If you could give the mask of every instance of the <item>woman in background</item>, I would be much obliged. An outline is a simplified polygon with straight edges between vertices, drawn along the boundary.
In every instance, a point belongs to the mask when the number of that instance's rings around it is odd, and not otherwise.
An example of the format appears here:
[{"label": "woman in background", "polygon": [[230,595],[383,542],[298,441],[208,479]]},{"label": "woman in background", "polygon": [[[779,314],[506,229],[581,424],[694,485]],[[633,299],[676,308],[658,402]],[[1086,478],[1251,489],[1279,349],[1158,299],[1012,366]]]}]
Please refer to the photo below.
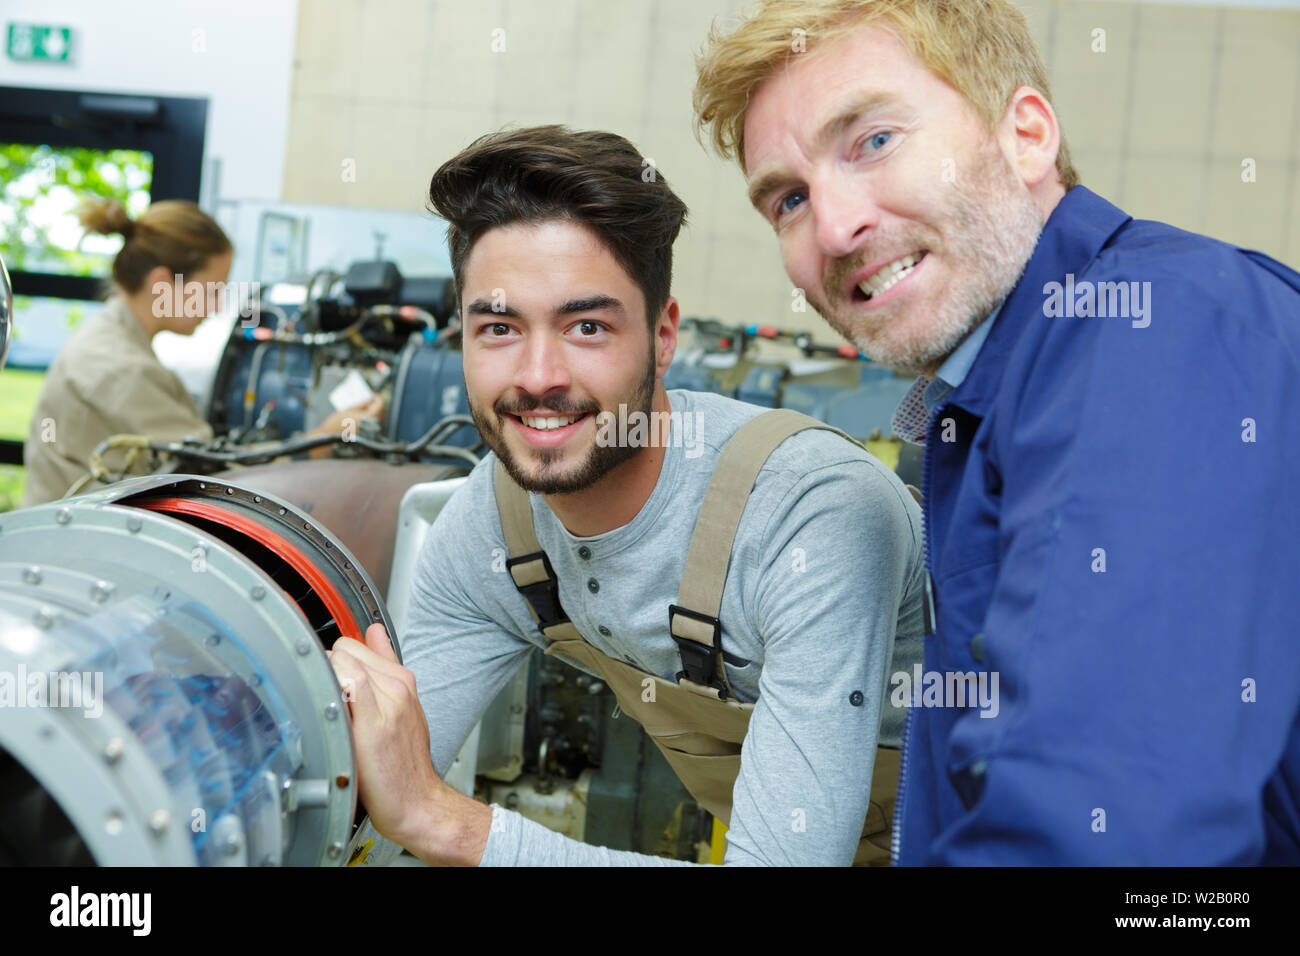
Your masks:
[{"label": "woman in background", "polygon": [[[220,226],[193,202],[174,200],[156,202],[134,222],[117,200],[95,200],[84,206],[79,218],[89,233],[122,234],[125,240],[112,265],[112,294],[101,311],[83,323],[61,350],[47,371],[24,449],[27,474],[23,507],[63,498],[88,474],[91,452],[103,439],[119,433],[144,435],[158,441],[211,440],[214,434],[178,376],[164,367],[153,352],[152,339],[161,330],[190,336],[217,303],[216,291],[227,282],[233,255],[232,244]],[[311,434],[338,433],[344,416],[364,417],[380,415],[383,406],[377,401],[335,413]],[[178,275],[187,292],[192,282],[203,284],[202,308],[195,308],[196,299],[175,287]],[[147,474],[143,455],[128,471],[135,474]],[[153,293],[159,282],[167,288],[166,296]],[[328,446],[315,452],[328,455]]]}]

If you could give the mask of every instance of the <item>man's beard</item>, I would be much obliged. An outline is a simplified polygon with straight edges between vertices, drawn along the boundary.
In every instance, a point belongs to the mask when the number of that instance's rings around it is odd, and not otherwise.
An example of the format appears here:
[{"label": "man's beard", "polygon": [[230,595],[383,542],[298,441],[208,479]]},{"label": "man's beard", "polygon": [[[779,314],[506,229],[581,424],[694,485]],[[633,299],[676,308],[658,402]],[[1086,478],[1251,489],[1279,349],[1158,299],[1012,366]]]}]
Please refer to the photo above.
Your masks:
[{"label": "man's beard", "polygon": [[[604,445],[594,440],[585,457],[566,472],[554,470],[553,466],[566,454],[563,448],[529,448],[528,455],[538,463],[533,470],[525,472],[508,448],[501,428],[497,427],[470,401],[471,414],[480,434],[502,463],[510,477],[525,490],[545,495],[574,493],[589,488],[618,466],[644,450],[637,446]],[[508,415],[520,415],[542,406],[560,415],[592,415],[594,420],[602,410],[594,401],[576,404],[551,398],[543,402],[539,399],[526,397],[512,403],[501,399],[492,408],[500,422]],[[650,421],[657,378],[653,350],[645,375],[630,399],[625,402],[627,411],[640,410]]]},{"label": "man's beard", "polygon": [[[988,143],[979,151],[976,167],[964,178],[967,188],[953,187],[952,201],[939,217],[945,231],[908,225],[906,234],[876,238],[868,249],[830,264],[823,282],[824,302],[810,295],[809,300],[830,325],[876,363],[913,375],[936,368],[974,328],[995,312],[1018,282],[1035,248],[1043,223],[1041,209],[1016,178],[996,144]],[[825,306],[825,301],[840,301],[845,285],[863,266],[890,251],[896,258],[921,249],[939,253],[950,269],[950,279],[922,329],[901,340],[890,335],[903,320],[915,326],[915,310],[931,308],[925,302],[911,301],[906,318],[892,302],[875,317],[841,306],[843,315]]]}]

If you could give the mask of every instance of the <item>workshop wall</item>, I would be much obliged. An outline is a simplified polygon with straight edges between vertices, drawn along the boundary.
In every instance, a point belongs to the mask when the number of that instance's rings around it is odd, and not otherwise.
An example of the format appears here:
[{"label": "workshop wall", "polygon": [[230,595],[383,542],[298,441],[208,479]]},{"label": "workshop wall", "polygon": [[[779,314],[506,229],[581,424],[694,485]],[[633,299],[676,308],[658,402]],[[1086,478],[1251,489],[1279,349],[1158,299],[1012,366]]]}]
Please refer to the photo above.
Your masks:
[{"label": "workshop wall", "polygon": [[[23,87],[202,97],[209,98],[202,190],[205,207],[212,209],[218,188],[223,199],[278,199],[283,177],[291,71],[298,0],[187,0],[183,3],[160,3],[155,0],[4,0],[4,23],[25,22],[71,27],[74,33],[70,62],[21,62],[0,57],[0,85]],[[214,158],[220,160],[219,183],[215,174]]]},{"label": "workshop wall", "polygon": [[[834,338],[814,312],[792,313],[791,292],[772,235],[746,201],[740,171],[705,152],[693,138],[690,104],[695,56],[714,17],[733,19],[742,4],[728,0],[547,0],[533,4],[501,0],[332,0],[302,4],[299,14],[285,165],[284,200],[406,210],[423,208],[426,183],[435,167],[482,133],[502,127],[556,122],[619,132],[637,144],[690,206],[691,223],[678,243],[674,289],[685,314],[815,329],[826,342]],[[1048,66],[1055,102],[1085,184],[1140,217],[1156,218],[1269,253],[1293,265],[1300,264],[1300,119],[1300,10],[1060,0],[1022,2]],[[1253,160],[1254,182],[1243,182],[1244,161]]]}]

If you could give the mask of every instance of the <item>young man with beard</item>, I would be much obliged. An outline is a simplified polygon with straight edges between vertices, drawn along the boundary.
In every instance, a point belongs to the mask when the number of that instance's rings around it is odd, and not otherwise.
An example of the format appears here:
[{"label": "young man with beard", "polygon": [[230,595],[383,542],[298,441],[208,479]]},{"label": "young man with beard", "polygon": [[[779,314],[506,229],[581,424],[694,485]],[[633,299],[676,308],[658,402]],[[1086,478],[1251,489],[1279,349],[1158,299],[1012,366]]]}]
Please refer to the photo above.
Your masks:
[{"label": "young man with beard", "polygon": [[1300,275],[1265,256],[1130,216],[1079,185],[1023,15],[1004,0],[770,0],[728,37],[715,33],[700,60],[695,106],[717,149],[740,162],[755,206],[777,233],[787,271],[827,321],[873,359],[920,376],[895,416],[895,432],[925,444],[927,563],[936,590],[937,628],[925,651],[925,672],[989,672],[1000,676],[1001,708],[995,716],[960,707],[912,707],[896,823],[901,863],[1203,864],[1300,862],[1300,651],[1291,596],[1300,559],[1300,501],[1292,488],[1300,463]]},{"label": "young man with beard", "polygon": [[[452,864],[651,865],[678,862],[579,844],[505,809],[464,798],[440,780],[483,710],[536,646],[609,684],[624,714],[639,721],[699,803],[730,826],[725,863],[814,865],[886,861],[897,752],[884,749],[900,728],[881,716],[889,663],[916,660],[925,628],[919,509],[897,477],[854,442],[812,420],[707,394],[665,389],[661,380],[674,355],[680,310],[669,294],[673,245],[687,210],[660,176],[645,182],[641,153],[615,134],[542,127],[486,136],[436,171],[430,205],[450,223],[448,237],[462,321],[466,388],[474,418],[492,451],[447,504],[428,533],[415,575],[403,668],[395,662],[381,626],[371,627],[365,644],[340,640],[331,656],[341,680],[352,682],[352,716],[362,798],[377,829],[427,862]],[[600,428],[606,416],[669,421],[669,434],[650,428],[647,441],[617,445],[611,434],[638,435],[637,428]],[[678,421],[692,421],[691,448],[670,433]]]}]

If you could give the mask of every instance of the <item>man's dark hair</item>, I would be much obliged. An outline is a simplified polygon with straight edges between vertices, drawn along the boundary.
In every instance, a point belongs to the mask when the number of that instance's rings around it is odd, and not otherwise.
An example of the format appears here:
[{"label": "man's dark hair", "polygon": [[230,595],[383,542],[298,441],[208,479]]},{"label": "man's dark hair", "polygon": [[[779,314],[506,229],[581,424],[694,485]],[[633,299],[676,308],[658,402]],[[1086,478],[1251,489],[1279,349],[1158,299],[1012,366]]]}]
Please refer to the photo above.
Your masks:
[{"label": "man's dark hair", "polygon": [[687,209],[655,169],[628,140],[611,132],[574,131],[557,124],[486,134],[443,165],[432,176],[429,193],[430,210],[448,221],[448,241],[459,307],[463,307],[463,265],[473,245],[487,230],[512,224],[561,220],[583,225],[594,231],[643,293],[650,328],[670,295],[673,243],[686,219]]}]

